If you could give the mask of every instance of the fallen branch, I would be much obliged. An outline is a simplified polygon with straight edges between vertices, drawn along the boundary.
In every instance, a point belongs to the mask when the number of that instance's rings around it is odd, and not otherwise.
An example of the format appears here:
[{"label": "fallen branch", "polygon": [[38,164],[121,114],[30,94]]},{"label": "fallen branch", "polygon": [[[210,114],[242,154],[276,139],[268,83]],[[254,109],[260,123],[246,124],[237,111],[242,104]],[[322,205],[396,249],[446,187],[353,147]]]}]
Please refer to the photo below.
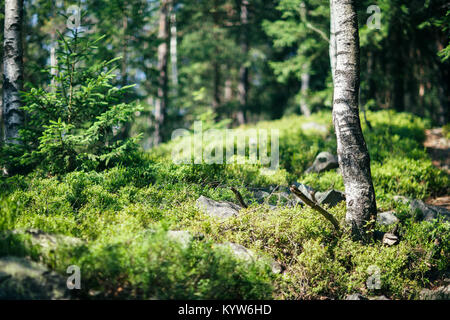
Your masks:
[{"label": "fallen branch", "polygon": [[290,186],[290,190],[293,194],[299,198],[306,204],[312,208],[317,211],[333,224],[335,230],[339,232],[340,228],[339,229],[339,224],[335,217],[327,211],[317,204],[311,200],[304,194],[294,185]]},{"label": "fallen branch", "polygon": [[233,187],[230,187],[231,191],[233,191],[233,192],[241,205],[244,208],[248,208],[248,206],[243,199],[243,198],[239,191]]}]

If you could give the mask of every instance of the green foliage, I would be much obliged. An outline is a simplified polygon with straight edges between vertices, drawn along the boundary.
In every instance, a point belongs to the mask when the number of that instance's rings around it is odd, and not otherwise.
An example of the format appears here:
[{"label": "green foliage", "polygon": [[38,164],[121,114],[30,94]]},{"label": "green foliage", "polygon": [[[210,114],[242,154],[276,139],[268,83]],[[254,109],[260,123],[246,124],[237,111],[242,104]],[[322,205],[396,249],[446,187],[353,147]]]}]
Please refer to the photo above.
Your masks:
[{"label": "green foliage", "polygon": [[[52,84],[47,88],[33,88],[24,94],[25,105],[23,108],[28,117],[26,126],[21,130],[23,144],[18,146],[6,146],[3,152],[7,167],[17,166],[17,163],[28,168],[39,167],[53,174],[60,174],[79,169],[101,169],[113,164],[132,160],[137,150],[137,137],[122,139],[119,134],[124,125],[130,120],[135,112],[141,110],[139,105],[121,102],[125,94],[131,86],[116,87],[111,84],[115,69],[110,66],[118,59],[92,64],[91,57],[100,39],[92,41],[77,30],[71,30],[71,37],[61,37],[58,55],[58,66],[51,66],[57,70],[52,76]],[[18,156],[6,158],[10,150]]]},{"label": "green foliage", "polygon": [[328,30],[329,26],[329,1],[280,0],[276,8],[281,14],[281,19],[273,21],[265,20],[263,24],[263,29],[272,38],[275,50],[282,52],[282,60],[269,61],[269,65],[273,69],[278,81],[282,83],[287,83],[293,79],[301,83],[302,75],[307,74],[312,75],[311,86],[307,92],[298,92],[295,101],[303,99],[308,103],[310,110],[331,106],[331,98],[332,88],[326,85],[330,71],[328,54],[329,48]]},{"label": "green foliage", "polygon": [[[367,113],[374,129],[363,128],[373,161],[372,170],[379,209],[393,209],[400,220],[400,245],[385,247],[378,241],[364,245],[344,236],[336,240],[331,224],[309,207],[273,208],[255,203],[251,187],[285,186],[294,179],[322,191],[332,188],[343,190],[342,178],[335,170],[322,173],[303,174],[303,170],[310,165],[319,151],[335,148],[330,114],[317,114],[308,119],[292,116],[271,122],[260,122],[256,128],[280,128],[281,169],[272,175],[264,175],[260,165],[205,165],[174,165],[171,160],[172,142],[162,145],[148,154],[142,154],[134,163],[99,171],[76,171],[52,177],[45,176],[40,171],[24,176],[3,177],[0,181],[3,199],[0,211],[0,231],[36,228],[42,231],[80,238],[85,242],[75,248],[61,247],[51,253],[31,245],[27,236],[18,234],[0,236],[0,255],[20,255],[43,261],[52,269],[64,274],[68,265],[80,265],[83,274],[81,298],[234,299],[315,299],[325,296],[339,299],[350,293],[359,292],[370,296],[384,294],[391,298],[412,299],[418,298],[419,291],[445,275],[449,268],[450,224],[443,221],[419,222],[407,205],[396,203],[391,199],[398,194],[421,199],[447,190],[449,177],[433,167],[421,144],[424,138],[423,131],[430,123],[416,117],[384,111]],[[229,186],[236,186],[250,207],[234,218],[222,222],[202,213],[194,204],[200,194],[219,201],[237,201]],[[237,259],[214,244],[228,242],[238,243],[250,249],[260,258],[251,263]],[[194,237],[187,247],[168,237],[168,230],[187,230]],[[366,285],[371,265],[380,268],[381,289],[368,289]],[[301,129],[303,124],[312,121],[328,126],[329,133]],[[345,206],[343,202],[330,210],[344,228]],[[284,274],[276,275],[270,273],[270,263],[274,259],[285,268]],[[389,231],[390,227],[376,225],[377,230]]]}]

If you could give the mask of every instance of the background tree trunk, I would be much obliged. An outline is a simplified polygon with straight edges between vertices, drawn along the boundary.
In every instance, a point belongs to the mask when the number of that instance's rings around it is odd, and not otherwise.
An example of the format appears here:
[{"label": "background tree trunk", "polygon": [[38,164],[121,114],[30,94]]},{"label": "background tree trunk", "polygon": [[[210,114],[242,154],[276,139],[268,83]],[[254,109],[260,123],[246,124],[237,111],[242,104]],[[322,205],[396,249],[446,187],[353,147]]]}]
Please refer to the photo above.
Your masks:
[{"label": "background tree trunk", "polygon": [[169,30],[169,25],[168,16],[171,0],[162,0],[161,3],[159,21],[159,30],[158,37],[161,41],[158,47],[158,69],[159,73],[158,82],[158,90],[155,108],[155,122],[154,145],[157,145],[164,140],[163,133],[163,128],[165,120],[167,104],[167,98],[168,94],[167,91],[168,75],[167,71],[168,67],[168,58],[169,52],[168,48]]},{"label": "background tree trunk", "polygon": [[311,116],[311,111],[306,100],[309,88],[310,76],[309,72],[304,72],[301,76],[301,90],[300,105],[301,113],[305,116],[307,117]]},{"label": "background tree trunk", "polygon": [[4,137],[6,143],[19,143],[18,138],[18,133],[19,129],[23,123],[23,111],[20,109],[21,105],[20,90],[22,90],[23,80],[23,63],[22,36],[23,0],[5,0],[5,7],[4,41],[3,74],[3,105]]},{"label": "background tree trunk", "polygon": [[175,93],[177,94],[178,82],[178,70],[177,59],[178,61],[177,54],[177,36],[176,15],[174,8],[173,11],[170,16],[170,26],[171,24],[170,31],[171,35],[170,36],[170,48],[171,62],[172,80],[172,84],[174,88]]},{"label": "background tree trunk", "polygon": [[[352,233],[355,237],[360,239],[366,236],[365,230],[366,224],[369,220],[376,217],[376,207],[375,194],[371,176],[370,159],[366,144],[362,132],[359,115],[358,101],[360,77],[360,65],[359,56],[360,52],[357,15],[355,5],[356,0],[331,0],[331,13],[334,24],[330,49],[332,56],[331,61],[335,62],[333,74],[334,74],[333,119],[337,140],[337,153],[345,187],[347,209],[346,220],[352,227]],[[332,49],[334,41],[336,47]]]},{"label": "background tree trunk", "polygon": [[249,78],[249,69],[246,64],[246,60],[248,59],[249,48],[248,29],[248,25],[249,21],[248,16],[248,7],[249,3],[248,0],[241,0],[240,12],[241,32],[241,49],[245,59],[243,64],[240,68],[239,73],[239,81],[238,90],[239,96],[240,110],[238,110],[237,117],[238,123],[241,125],[245,123],[245,111],[247,104],[248,100]]}]

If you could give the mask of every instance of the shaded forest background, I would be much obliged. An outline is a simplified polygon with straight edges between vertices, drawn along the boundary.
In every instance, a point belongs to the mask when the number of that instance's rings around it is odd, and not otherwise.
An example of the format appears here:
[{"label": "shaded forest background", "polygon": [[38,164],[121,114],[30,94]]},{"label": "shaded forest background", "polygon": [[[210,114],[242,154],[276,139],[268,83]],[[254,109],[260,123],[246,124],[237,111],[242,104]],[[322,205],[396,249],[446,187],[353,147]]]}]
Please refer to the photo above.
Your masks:
[{"label": "shaded forest background", "polygon": [[[234,124],[279,118],[288,114],[302,114],[331,109],[332,84],[328,51],[329,19],[329,1],[291,0],[272,1],[266,0],[198,0],[194,1],[108,0],[80,1],[82,17],[81,29],[92,36],[107,35],[90,54],[94,60],[103,61],[119,57],[115,86],[137,85],[127,93],[126,101],[138,100],[145,108],[136,113],[134,122],[121,128],[123,135],[145,133],[141,142],[146,149],[154,145],[155,107],[158,102],[158,90],[161,86],[158,64],[158,47],[165,42],[167,46],[167,85],[163,85],[167,105],[161,134],[163,142],[170,139],[170,134],[175,128],[190,127],[193,121],[200,118],[229,119]],[[361,104],[370,110],[389,109],[408,112],[431,119],[437,126],[448,122],[450,70],[447,50],[449,35],[449,4],[446,0],[418,1],[379,0],[359,2],[361,50]],[[25,91],[32,87],[47,87],[50,83],[50,73],[42,70],[43,66],[50,67],[58,49],[58,32],[65,33],[67,10],[74,3],[67,1],[29,0],[24,2],[24,67]],[[366,22],[373,13],[367,13],[367,8],[374,3],[381,8],[381,29],[369,28]],[[167,6],[168,35],[164,39],[158,34],[162,4]],[[0,12],[0,25],[3,25],[3,12]],[[0,8],[5,9],[1,0]]]}]

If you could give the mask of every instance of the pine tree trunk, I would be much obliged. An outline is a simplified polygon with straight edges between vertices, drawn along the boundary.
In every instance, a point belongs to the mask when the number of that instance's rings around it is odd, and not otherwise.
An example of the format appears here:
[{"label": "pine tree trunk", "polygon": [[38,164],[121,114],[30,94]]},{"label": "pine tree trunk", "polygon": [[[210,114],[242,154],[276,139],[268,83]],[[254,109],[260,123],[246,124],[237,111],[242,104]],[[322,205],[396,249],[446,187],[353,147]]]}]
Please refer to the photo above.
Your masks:
[{"label": "pine tree trunk", "polygon": [[169,30],[169,24],[168,17],[171,0],[162,0],[161,3],[159,21],[159,30],[158,37],[161,42],[158,48],[158,70],[159,72],[157,97],[155,109],[155,123],[154,144],[157,145],[164,140],[163,131],[166,113],[168,92],[167,94],[168,84],[168,75],[167,71],[168,67],[168,58],[169,52],[168,48]]},{"label": "pine tree trunk", "polygon": [[5,0],[4,44],[3,71],[3,106],[4,138],[6,143],[19,143],[18,137],[20,128],[23,123],[23,113],[21,109],[21,102],[20,93],[23,83],[23,66],[22,35],[23,0]]},{"label": "pine tree trunk", "polygon": [[363,136],[360,122],[358,102],[360,75],[360,53],[357,15],[355,6],[356,0],[331,0],[331,20],[333,24],[332,29],[330,51],[334,78],[333,119],[337,140],[337,150],[340,169],[342,173],[345,189],[347,209],[346,220],[352,227],[352,234],[357,238],[362,239],[366,238],[366,223],[376,217],[376,207],[375,194],[371,176],[369,153]]}]

